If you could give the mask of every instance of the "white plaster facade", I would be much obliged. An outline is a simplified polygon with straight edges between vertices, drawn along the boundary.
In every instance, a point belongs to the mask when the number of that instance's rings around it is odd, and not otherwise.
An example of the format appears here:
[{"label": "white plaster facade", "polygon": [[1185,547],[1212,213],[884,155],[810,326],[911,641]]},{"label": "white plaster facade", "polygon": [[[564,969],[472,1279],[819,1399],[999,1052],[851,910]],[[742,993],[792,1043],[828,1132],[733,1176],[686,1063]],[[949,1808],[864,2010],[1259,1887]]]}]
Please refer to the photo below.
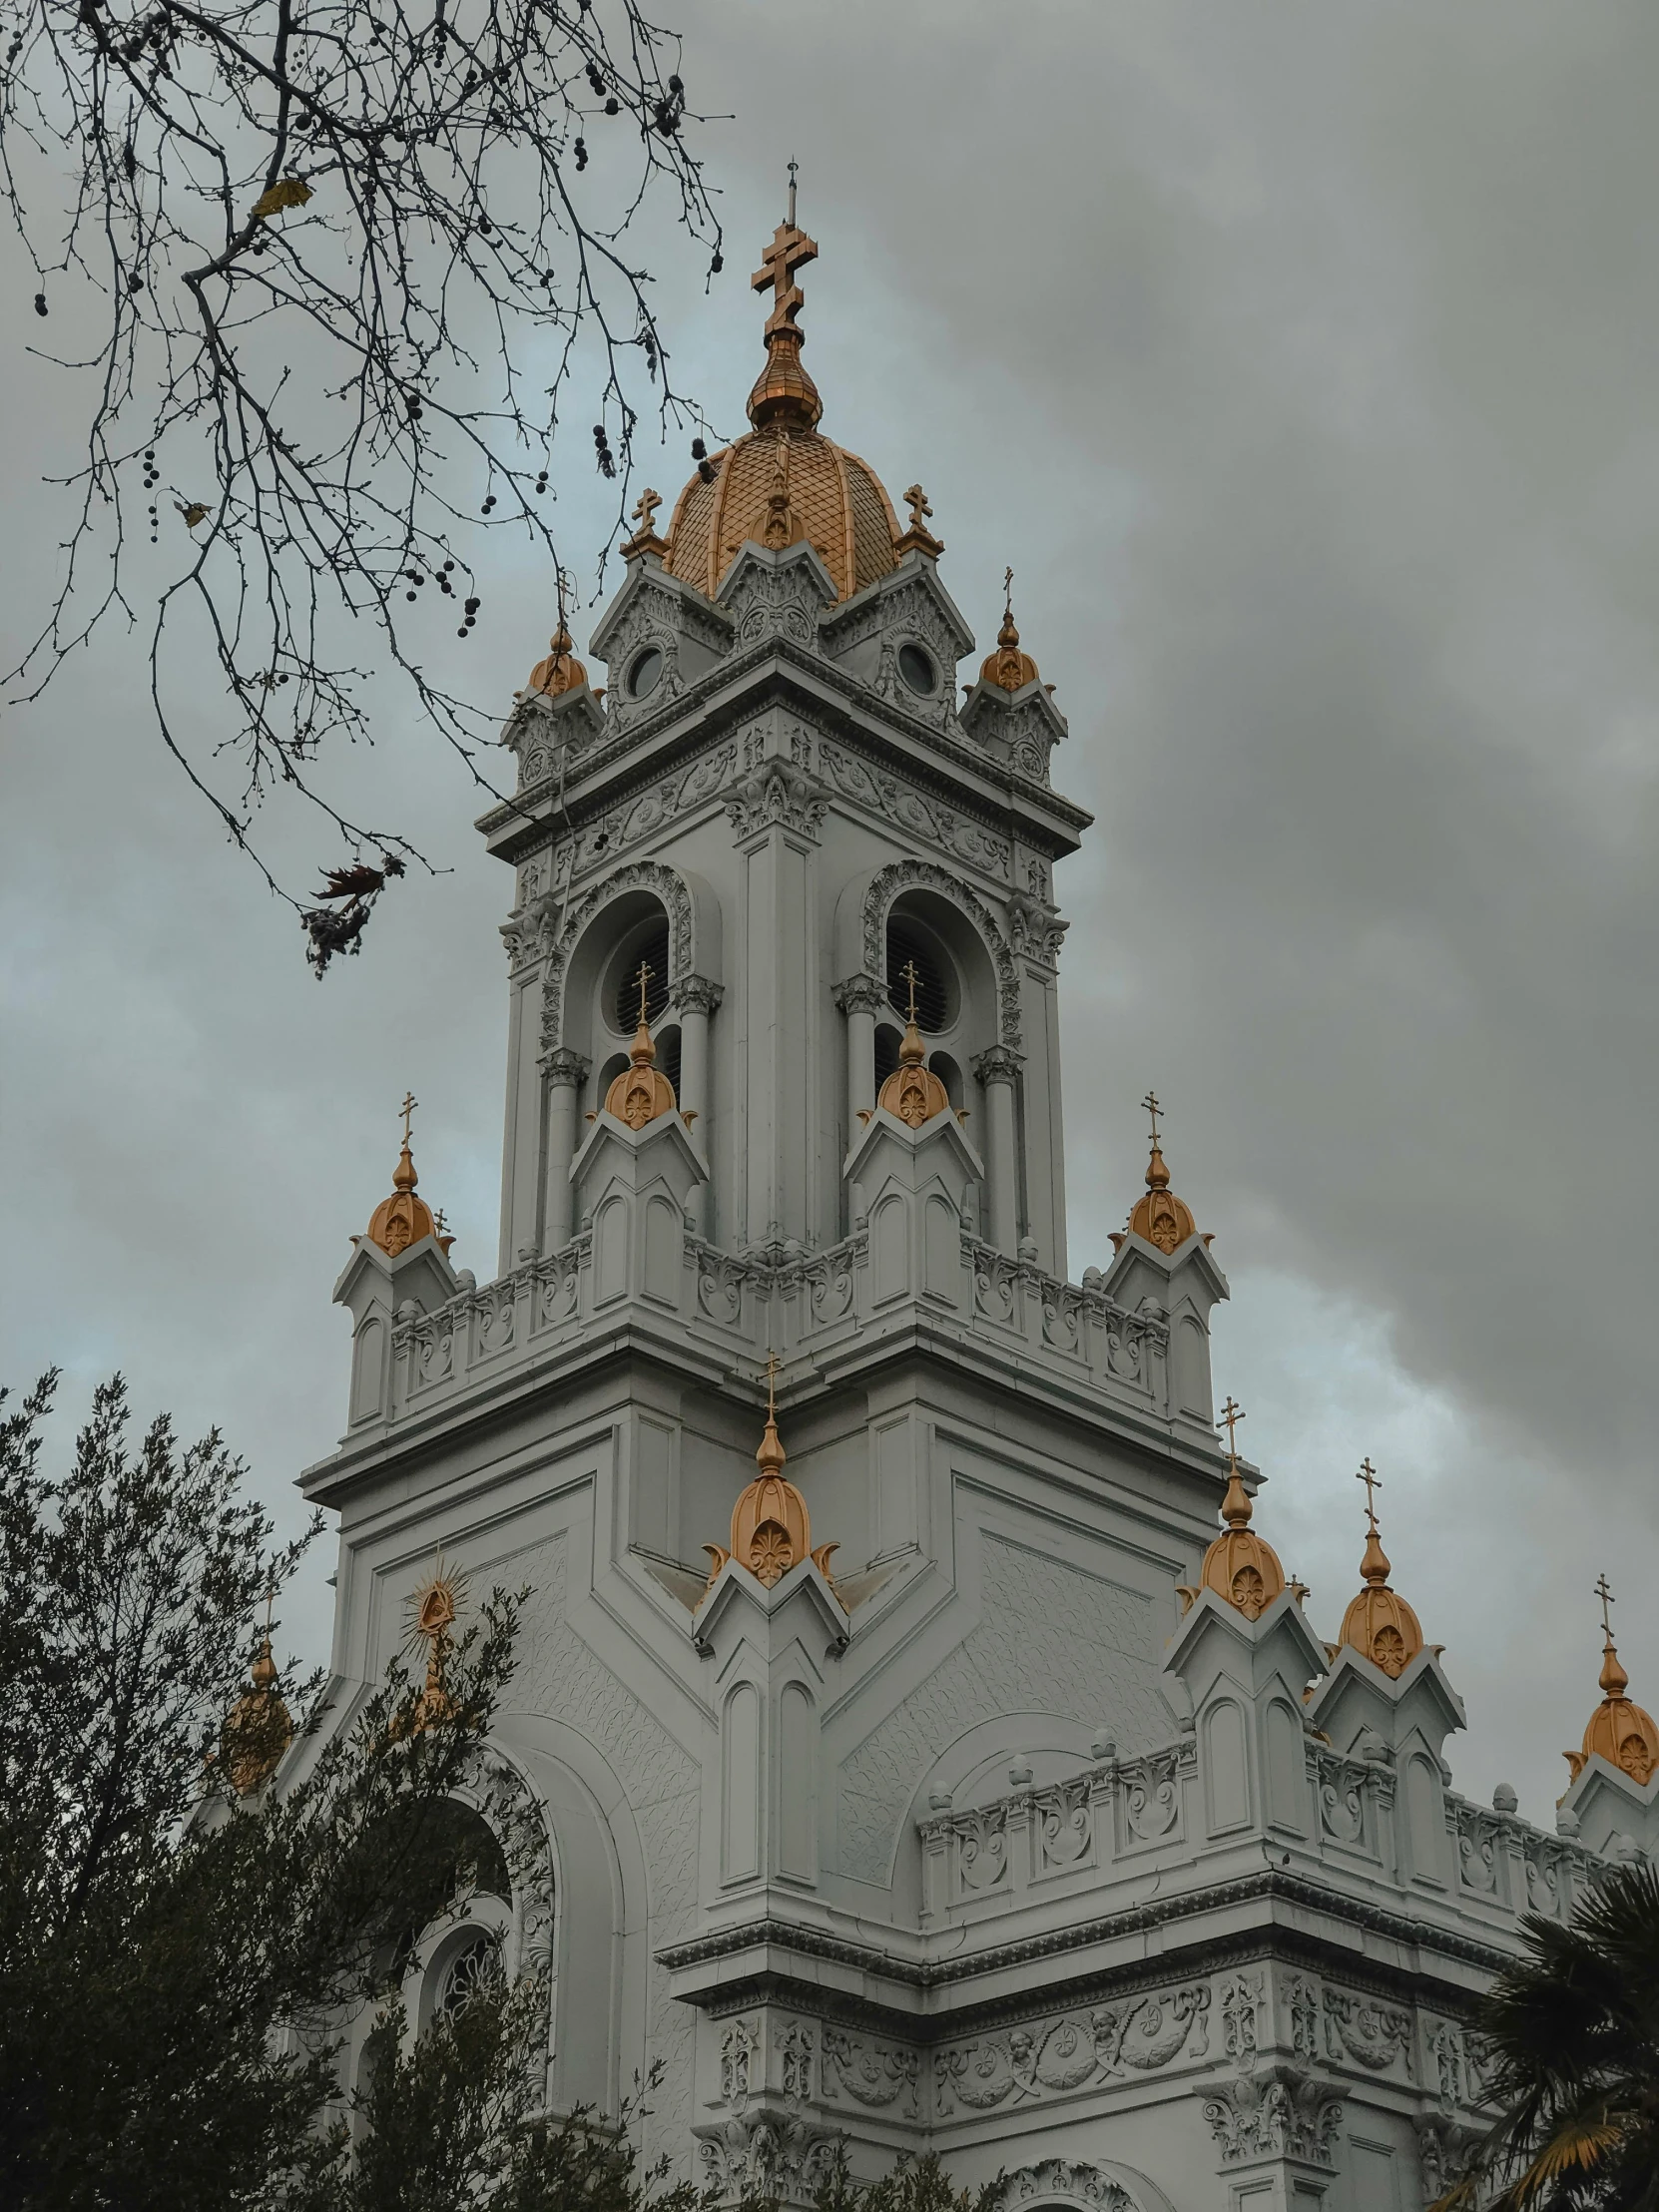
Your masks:
[{"label": "white plaster facade", "polygon": [[[593,637],[613,688],[521,700],[507,728],[521,787],[480,826],[516,882],[505,938],[512,1000],[500,1271],[478,1286],[426,1239],[392,1260],[363,1242],[337,1287],[354,1325],[347,1430],[302,1486],[341,1516],[334,1671],[345,1690],[375,1681],[401,1636],[401,1603],[440,1545],[473,1579],[533,1591],[497,1754],[544,1807],[555,1870],[550,2097],[609,2106],[651,2068],[647,2148],[732,2190],[761,2177],[798,2201],[838,2137],[860,2171],[930,2146],[964,2185],[1006,2172],[1006,2203],[1149,2212],[1412,2212],[1434,2194],[1478,2113],[1466,2011],[1531,1908],[1564,1915],[1607,1858],[1656,1844],[1655,1792],[1592,1760],[1552,1836],[1455,1796],[1442,1749],[1462,1710],[1431,1651],[1393,1682],[1350,1649],[1333,1662],[1292,1594],[1254,1623],[1208,1592],[1182,1617],[1224,1486],[1210,1391],[1208,1317],[1227,1285],[1199,1236],[1169,1256],[1131,1236],[1108,1268],[1066,1275],[1054,872],[1088,825],[1048,782],[1063,723],[1044,688],[957,687],[970,636],[924,550],[843,603],[811,547],[745,544],[712,601],[643,552]],[[730,1562],[706,1596],[700,1546],[722,1541],[759,1439],[767,1354],[780,1356],[779,1422],[834,1581],[805,1560],[770,1589]],[[873,1108],[892,913],[933,948],[944,994],[929,1046],[966,1121],[942,1114],[915,1131]],[[678,1047],[682,1106],[636,1133],[600,1109],[627,1042],[620,981],[666,929],[668,1002],[656,1031]],[[898,669],[901,646],[920,645],[936,681],[917,693]],[[663,656],[649,697],[629,696],[645,648]]]}]

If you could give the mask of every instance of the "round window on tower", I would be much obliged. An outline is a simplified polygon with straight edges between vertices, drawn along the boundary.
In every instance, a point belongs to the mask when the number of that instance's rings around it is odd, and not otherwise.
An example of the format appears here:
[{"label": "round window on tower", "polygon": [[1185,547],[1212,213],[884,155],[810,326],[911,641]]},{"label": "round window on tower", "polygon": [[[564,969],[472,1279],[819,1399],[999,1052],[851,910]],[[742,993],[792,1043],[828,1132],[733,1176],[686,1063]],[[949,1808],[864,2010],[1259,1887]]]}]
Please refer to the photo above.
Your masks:
[{"label": "round window on tower", "polygon": [[899,649],[897,659],[898,670],[904,682],[911,691],[921,696],[931,696],[937,688],[937,672],[929,655],[915,642],[906,642]]},{"label": "round window on tower", "polygon": [[655,690],[661,679],[664,667],[664,657],[660,649],[649,645],[635,657],[629,668],[626,681],[629,695],[636,700],[643,700]]},{"label": "round window on tower", "polygon": [[913,970],[917,1026],[925,1033],[937,1034],[951,1027],[956,1017],[957,987],[952,962],[933,932],[911,916],[897,911],[889,916],[886,933],[886,978],[888,1003],[902,1020],[908,1014],[911,979],[908,971]]}]

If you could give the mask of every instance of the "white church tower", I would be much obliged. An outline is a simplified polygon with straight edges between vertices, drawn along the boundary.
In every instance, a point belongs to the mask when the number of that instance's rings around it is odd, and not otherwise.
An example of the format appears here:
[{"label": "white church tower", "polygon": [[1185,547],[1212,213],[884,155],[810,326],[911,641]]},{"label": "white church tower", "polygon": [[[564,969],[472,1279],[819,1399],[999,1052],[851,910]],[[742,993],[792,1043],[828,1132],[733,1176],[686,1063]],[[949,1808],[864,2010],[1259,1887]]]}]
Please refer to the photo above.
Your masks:
[{"label": "white church tower", "polygon": [[[487,1285],[453,1269],[408,1159],[336,1288],[354,1327],[347,1430],[303,1489],[340,1515],[336,1704],[379,1678],[436,1548],[472,1578],[532,1590],[495,1757],[544,1811],[553,1870],[549,2100],[610,2108],[648,2076],[647,2148],[732,2195],[754,2183],[803,2203],[837,2142],[862,2174],[929,2147],[964,2186],[1005,2173],[1005,2202],[1138,2212],[1409,2212],[1443,2186],[1479,2115],[1467,2010],[1531,1908],[1564,1914],[1607,1858],[1655,1846],[1653,1773],[1589,1741],[1557,1835],[1455,1797],[1441,1750],[1462,1709],[1376,1544],[1337,1643],[1324,1643],[1252,1519],[1254,1472],[1217,1447],[1208,1321],[1227,1285],[1158,1151],[1110,1265],[1067,1274],[1054,872],[1089,825],[1049,777],[1065,724],[1008,615],[964,694],[971,633],[946,590],[919,486],[903,528],[873,471],[826,437],[803,353],[797,274],[817,253],[791,214],[754,281],[773,295],[748,435],[700,464],[661,537],[647,492],[624,583],[591,637],[609,681],[597,692],[562,629],[506,725],[519,789],[480,826],[515,882],[506,938],[511,1009],[499,1272]],[[502,1897],[412,1958],[415,2009],[459,2001],[485,1945],[529,1942],[527,1901]]]}]

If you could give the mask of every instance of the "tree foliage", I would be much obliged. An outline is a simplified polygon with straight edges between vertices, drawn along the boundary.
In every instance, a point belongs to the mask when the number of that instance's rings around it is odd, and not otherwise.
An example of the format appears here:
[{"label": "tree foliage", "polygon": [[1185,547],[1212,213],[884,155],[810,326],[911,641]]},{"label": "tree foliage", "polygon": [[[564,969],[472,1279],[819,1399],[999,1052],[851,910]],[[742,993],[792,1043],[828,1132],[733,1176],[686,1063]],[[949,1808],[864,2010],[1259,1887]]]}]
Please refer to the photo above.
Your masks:
[{"label": "tree foliage", "polygon": [[[582,462],[616,483],[621,518],[638,424],[689,418],[671,383],[647,274],[628,244],[635,221],[684,230],[716,271],[720,237],[696,157],[679,44],[632,0],[10,0],[0,16],[0,186],[34,271],[37,344],[85,397],[86,431],[59,594],[13,685],[31,698],[102,621],[157,596],[149,643],[150,687],[166,744],[245,850],[260,796],[279,786],[315,802],[374,880],[346,910],[299,900],[314,966],[356,946],[374,897],[413,849],[396,825],[343,812],[318,761],[329,739],[371,736],[365,685],[376,657],[400,669],[429,718],[467,758],[485,718],[432,673],[423,648],[439,598],[465,639],[483,611],[472,563],[483,533],[516,526],[559,574],[549,510],[555,431],[577,409]],[[213,695],[203,669],[216,667],[226,702],[205,758],[181,703]],[[365,666],[364,629],[380,640]]]},{"label": "tree foliage", "polygon": [[1488,2051],[1487,2095],[1501,2113],[1476,2153],[1469,2176],[1440,2200],[1438,2212],[1659,2212],[1659,1872],[1648,1862],[1615,1867],[1565,1926],[1535,1915],[1524,1921],[1527,1954],[1498,1978],[1481,2005],[1476,2025]]}]

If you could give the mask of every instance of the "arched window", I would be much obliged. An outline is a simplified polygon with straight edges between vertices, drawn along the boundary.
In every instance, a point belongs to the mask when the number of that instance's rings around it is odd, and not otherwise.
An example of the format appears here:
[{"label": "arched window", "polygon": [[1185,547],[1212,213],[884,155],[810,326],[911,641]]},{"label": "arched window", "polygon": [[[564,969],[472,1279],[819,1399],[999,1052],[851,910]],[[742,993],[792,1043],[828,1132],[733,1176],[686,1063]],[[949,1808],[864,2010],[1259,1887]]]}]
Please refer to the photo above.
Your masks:
[{"label": "arched window", "polygon": [[889,1004],[902,1019],[907,1015],[909,1000],[908,966],[914,969],[918,1028],[933,1035],[953,1026],[959,993],[952,959],[935,932],[913,914],[897,907],[888,916],[886,928],[886,982]]},{"label": "arched window", "polygon": [[900,1031],[888,1024],[883,1023],[877,1027],[874,1039],[874,1082],[877,1092],[881,1085],[898,1067],[901,1038]]},{"label": "arched window", "polygon": [[651,970],[646,981],[645,1018],[654,1025],[668,1004],[670,945],[667,918],[660,911],[627,931],[611,961],[608,977],[608,1012],[611,1028],[620,1035],[631,1036],[639,1024],[641,1008],[639,978],[642,962]]}]

